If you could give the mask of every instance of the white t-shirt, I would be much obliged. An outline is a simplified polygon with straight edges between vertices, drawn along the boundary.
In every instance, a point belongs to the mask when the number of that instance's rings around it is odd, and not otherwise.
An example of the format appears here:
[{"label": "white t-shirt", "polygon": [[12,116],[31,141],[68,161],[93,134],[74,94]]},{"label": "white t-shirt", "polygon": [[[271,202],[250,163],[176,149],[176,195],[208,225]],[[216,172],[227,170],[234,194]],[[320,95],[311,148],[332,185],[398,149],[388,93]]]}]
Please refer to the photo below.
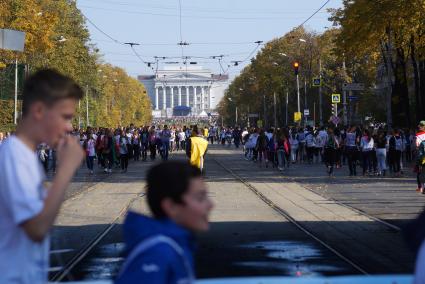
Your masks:
[{"label": "white t-shirt", "polygon": [[120,145],[119,150],[120,154],[128,154],[128,150],[127,146],[129,143],[128,144],[128,139],[125,137],[121,137],[119,141],[120,141]]},{"label": "white t-shirt", "polygon": [[41,212],[47,192],[43,185],[45,177],[41,165],[35,152],[30,149],[20,140],[15,136],[11,136],[8,140],[3,143],[0,148],[0,235],[0,283],[20,283],[24,284],[28,283],[35,284],[47,282],[47,272],[49,265],[49,238],[47,237],[40,243],[33,242],[27,235],[20,225],[25,221],[34,217]]},{"label": "white t-shirt", "polygon": [[185,132],[182,131],[178,133],[179,139],[181,141],[185,141],[186,136]]},{"label": "white t-shirt", "polygon": [[89,157],[93,157],[96,156],[95,149],[95,141],[94,139],[90,139],[87,141],[87,145],[88,155]]}]

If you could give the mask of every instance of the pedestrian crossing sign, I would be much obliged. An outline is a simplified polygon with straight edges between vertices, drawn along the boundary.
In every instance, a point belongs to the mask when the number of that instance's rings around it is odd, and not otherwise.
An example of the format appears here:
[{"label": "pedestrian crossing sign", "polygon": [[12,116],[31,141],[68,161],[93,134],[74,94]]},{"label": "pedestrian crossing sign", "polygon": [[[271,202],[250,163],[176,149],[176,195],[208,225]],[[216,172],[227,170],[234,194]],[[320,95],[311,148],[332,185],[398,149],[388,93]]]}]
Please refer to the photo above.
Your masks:
[{"label": "pedestrian crossing sign", "polygon": [[301,121],[301,112],[295,112],[294,115],[294,122],[298,122]]},{"label": "pedestrian crossing sign", "polygon": [[319,87],[323,84],[321,84],[321,79],[319,78],[313,78],[313,87]]},{"label": "pedestrian crossing sign", "polygon": [[340,103],[340,94],[332,94],[332,102],[333,104]]}]

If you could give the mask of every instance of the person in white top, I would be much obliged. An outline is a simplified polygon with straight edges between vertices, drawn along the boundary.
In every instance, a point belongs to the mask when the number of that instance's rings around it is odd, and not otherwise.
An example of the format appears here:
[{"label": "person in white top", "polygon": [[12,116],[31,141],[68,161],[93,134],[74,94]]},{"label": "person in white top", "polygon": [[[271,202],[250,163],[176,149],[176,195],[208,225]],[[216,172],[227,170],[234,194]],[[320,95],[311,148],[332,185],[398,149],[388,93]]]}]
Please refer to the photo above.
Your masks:
[{"label": "person in white top", "polygon": [[178,132],[179,142],[180,144],[179,149],[185,150],[185,145],[186,135],[185,131],[180,131]]},{"label": "person in white top", "polygon": [[86,163],[90,174],[93,174],[94,172],[94,159],[96,155],[95,148],[96,141],[93,133],[89,133],[89,137],[85,143],[86,155]]},{"label": "person in white top", "polygon": [[360,147],[362,152],[363,164],[363,175],[366,175],[366,173],[370,174],[374,173],[372,171],[372,151],[374,148],[374,140],[371,135],[369,131],[367,130],[368,129],[364,130],[363,136],[360,141]]},{"label": "person in white top", "polygon": [[[67,135],[72,129],[71,121],[74,115],[77,103],[83,96],[83,91],[73,80],[52,70],[41,70],[27,79],[23,92],[22,117],[17,127],[16,134],[12,136],[0,146],[0,268],[0,283],[40,284],[47,283],[49,260],[49,233],[63,201],[65,192],[76,170],[80,165],[84,157],[84,152],[76,139]],[[57,168],[57,173],[48,189],[44,186],[44,174],[35,152],[38,144],[43,142],[56,148],[59,164]]]}]

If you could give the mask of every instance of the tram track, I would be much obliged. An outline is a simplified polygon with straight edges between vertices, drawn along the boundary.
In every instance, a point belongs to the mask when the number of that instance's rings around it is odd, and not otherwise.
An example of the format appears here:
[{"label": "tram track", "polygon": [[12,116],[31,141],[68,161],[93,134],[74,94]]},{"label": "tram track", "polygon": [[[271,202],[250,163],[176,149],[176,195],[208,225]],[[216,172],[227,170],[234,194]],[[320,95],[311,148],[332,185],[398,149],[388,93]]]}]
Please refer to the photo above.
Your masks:
[{"label": "tram track", "polygon": [[243,184],[255,194],[266,204],[272,209],[291,223],[304,233],[317,242],[336,256],[343,261],[355,269],[355,270],[364,275],[370,275],[367,271],[350,258],[339,251],[330,244],[322,239],[304,226],[299,222],[292,217],[289,213],[277,205],[246,180],[227,167],[221,162],[215,158],[211,158],[212,160],[231,175],[237,180]]},{"label": "tram track", "polygon": [[138,198],[145,196],[145,193],[140,193],[130,200],[126,206],[120,211],[113,221],[106,225],[106,228],[100,232],[89,242],[74,255],[60,270],[53,274],[53,275],[50,279],[51,282],[56,283],[60,282],[64,280],[69,276],[73,269],[85,259],[96,247],[116,226],[128,210]]}]

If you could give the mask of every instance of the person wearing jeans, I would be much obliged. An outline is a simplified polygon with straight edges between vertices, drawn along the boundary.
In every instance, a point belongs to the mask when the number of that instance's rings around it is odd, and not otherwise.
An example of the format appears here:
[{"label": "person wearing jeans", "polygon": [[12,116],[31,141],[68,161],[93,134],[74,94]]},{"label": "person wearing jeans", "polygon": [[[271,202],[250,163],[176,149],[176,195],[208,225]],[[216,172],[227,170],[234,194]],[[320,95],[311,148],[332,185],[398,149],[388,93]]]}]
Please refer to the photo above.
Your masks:
[{"label": "person wearing jeans", "polygon": [[299,146],[299,142],[298,137],[296,133],[292,133],[290,136],[289,140],[290,144],[291,151],[291,159],[292,163],[296,163],[297,159],[297,157]]},{"label": "person wearing jeans", "polygon": [[370,134],[369,130],[365,130],[364,133],[363,137],[361,139],[360,145],[362,153],[363,163],[363,175],[367,174],[365,173],[371,174],[372,170],[372,153],[374,146],[374,141]]},{"label": "person wearing jeans", "polygon": [[387,152],[386,150],[387,142],[386,137],[384,132],[380,132],[377,139],[376,144],[376,154],[378,171],[378,175],[383,176],[385,176],[387,168],[386,161]]},{"label": "person wearing jeans", "polygon": [[120,161],[122,172],[126,172],[128,167],[128,161],[129,157],[128,152],[129,154],[128,148],[129,142],[128,144],[128,139],[125,133],[125,131],[122,131],[121,133],[119,145]]},{"label": "person wearing jeans", "polygon": [[162,149],[162,157],[164,161],[168,160],[169,153],[170,147],[171,131],[169,130],[167,125],[164,125],[164,128],[161,135]]},{"label": "person wearing jeans", "polygon": [[93,174],[94,162],[95,154],[96,156],[95,149],[95,145],[96,143],[93,137],[93,133],[92,135],[91,133],[87,141],[86,142],[86,159],[87,167],[90,172],[90,174]]},{"label": "person wearing jeans", "polygon": [[347,157],[350,175],[351,176],[356,176],[356,165],[358,149],[357,148],[357,143],[356,128],[351,126],[350,130],[349,128],[345,137],[345,152]]}]

